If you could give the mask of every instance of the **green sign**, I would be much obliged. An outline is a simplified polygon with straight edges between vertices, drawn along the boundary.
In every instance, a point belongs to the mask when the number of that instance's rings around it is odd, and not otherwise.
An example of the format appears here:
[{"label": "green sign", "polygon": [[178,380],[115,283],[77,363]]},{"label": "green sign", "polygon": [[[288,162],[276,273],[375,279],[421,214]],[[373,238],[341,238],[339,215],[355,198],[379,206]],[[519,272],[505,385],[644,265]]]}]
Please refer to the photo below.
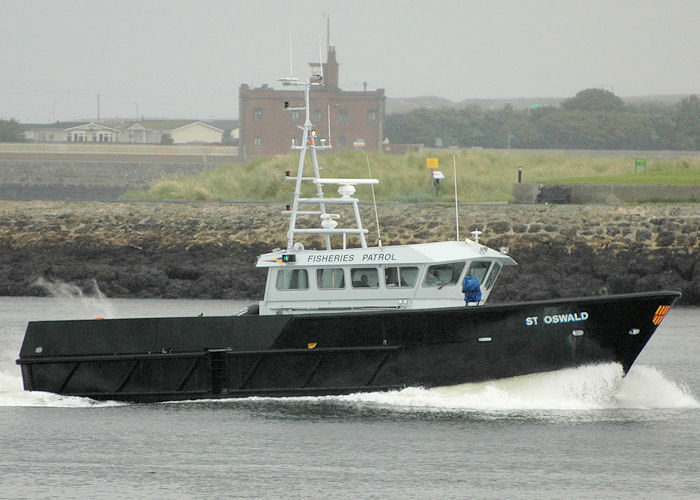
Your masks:
[{"label": "green sign", "polygon": [[636,175],[638,167],[643,167],[643,172],[646,173],[647,169],[646,159],[635,159],[635,173]]}]

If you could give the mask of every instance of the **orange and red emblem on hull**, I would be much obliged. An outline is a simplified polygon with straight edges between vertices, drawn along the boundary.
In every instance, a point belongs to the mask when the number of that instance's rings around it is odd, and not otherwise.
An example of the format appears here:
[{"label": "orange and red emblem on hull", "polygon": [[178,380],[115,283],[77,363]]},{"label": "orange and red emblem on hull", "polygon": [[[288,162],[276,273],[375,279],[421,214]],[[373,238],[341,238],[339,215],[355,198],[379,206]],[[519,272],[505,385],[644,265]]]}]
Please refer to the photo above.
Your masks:
[{"label": "orange and red emblem on hull", "polygon": [[653,324],[657,326],[660,324],[670,309],[671,305],[661,305],[663,306],[659,306],[654,314],[652,321]]}]

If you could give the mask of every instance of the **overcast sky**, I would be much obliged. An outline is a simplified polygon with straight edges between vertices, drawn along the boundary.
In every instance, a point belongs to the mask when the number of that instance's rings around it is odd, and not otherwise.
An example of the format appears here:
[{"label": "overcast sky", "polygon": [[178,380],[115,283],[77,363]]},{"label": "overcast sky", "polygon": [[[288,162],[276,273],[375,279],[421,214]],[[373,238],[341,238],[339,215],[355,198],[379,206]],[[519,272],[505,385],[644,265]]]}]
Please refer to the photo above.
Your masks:
[{"label": "overcast sky", "polygon": [[365,80],[370,88],[384,88],[388,97],[440,96],[455,101],[472,98],[568,97],[585,88],[603,87],[622,97],[643,95],[700,93],[700,1],[696,0],[345,0],[309,1],[141,0],[91,1],[63,0],[0,0],[0,118],[32,122],[97,117],[97,94],[101,94],[101,117],[135,118],[138,113],[148,117],[215,118],[238,118],[238,85],[276,85],[277,78],[289,74],[291,37],[292,68],[298,77],[308,75],[308,62],[319,59],[319,41],[325,46],[325,14],[330,15],[330,43],[336,47],[340,68],[340,86],[346,90],[360,90]]}]

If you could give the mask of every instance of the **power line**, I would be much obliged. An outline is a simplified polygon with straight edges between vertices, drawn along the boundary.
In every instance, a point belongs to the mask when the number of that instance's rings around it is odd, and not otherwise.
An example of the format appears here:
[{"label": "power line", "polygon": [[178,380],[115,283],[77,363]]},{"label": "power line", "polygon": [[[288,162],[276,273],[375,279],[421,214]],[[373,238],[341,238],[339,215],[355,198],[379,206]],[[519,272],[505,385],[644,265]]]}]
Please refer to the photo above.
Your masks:
[{"label": "power line", "polygon": [[[232,89],[225,90],[217,89],[216,90],[191,92],[169,93],[164,93],[149,91],[125,91],[115,90],[99,91],[100,94],[108,97],[143,98],[159,99],[166,98],[205,98],[228,97],[235,95],[236,90]],[[99,90],[94,90],[46,86],[33,84],[20,84],[0,81],[0,88],[30,92],[49,94],[61,94],[93,97]]]}]

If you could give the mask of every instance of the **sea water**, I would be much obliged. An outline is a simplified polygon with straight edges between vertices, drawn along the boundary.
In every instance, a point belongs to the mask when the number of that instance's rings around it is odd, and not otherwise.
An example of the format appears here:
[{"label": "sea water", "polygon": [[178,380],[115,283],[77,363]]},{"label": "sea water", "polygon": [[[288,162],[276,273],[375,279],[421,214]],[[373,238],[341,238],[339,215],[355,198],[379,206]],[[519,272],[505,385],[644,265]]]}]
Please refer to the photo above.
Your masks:
[{"label": "sea water", "polygon": [[433,389],[409,388],[399,391],[333,397],[259,398],[151,404],[125,404],[23,391],[19,368],[15,363],[28,320],[109,317],[229,315],[247,304],[222,301],[170,300],[107,300],[96,291],[86,296],[71,287],[55,286],[52,298],[0,298],[0,498],[116,498],[291,497],[336,498],[584,498],[607,497],[638,498],[699,498],[700,490],[700,422],[698,348],[700,337],[700,308],[673,308],[626,378],[617,364],[603,364],[483,383]]}]

